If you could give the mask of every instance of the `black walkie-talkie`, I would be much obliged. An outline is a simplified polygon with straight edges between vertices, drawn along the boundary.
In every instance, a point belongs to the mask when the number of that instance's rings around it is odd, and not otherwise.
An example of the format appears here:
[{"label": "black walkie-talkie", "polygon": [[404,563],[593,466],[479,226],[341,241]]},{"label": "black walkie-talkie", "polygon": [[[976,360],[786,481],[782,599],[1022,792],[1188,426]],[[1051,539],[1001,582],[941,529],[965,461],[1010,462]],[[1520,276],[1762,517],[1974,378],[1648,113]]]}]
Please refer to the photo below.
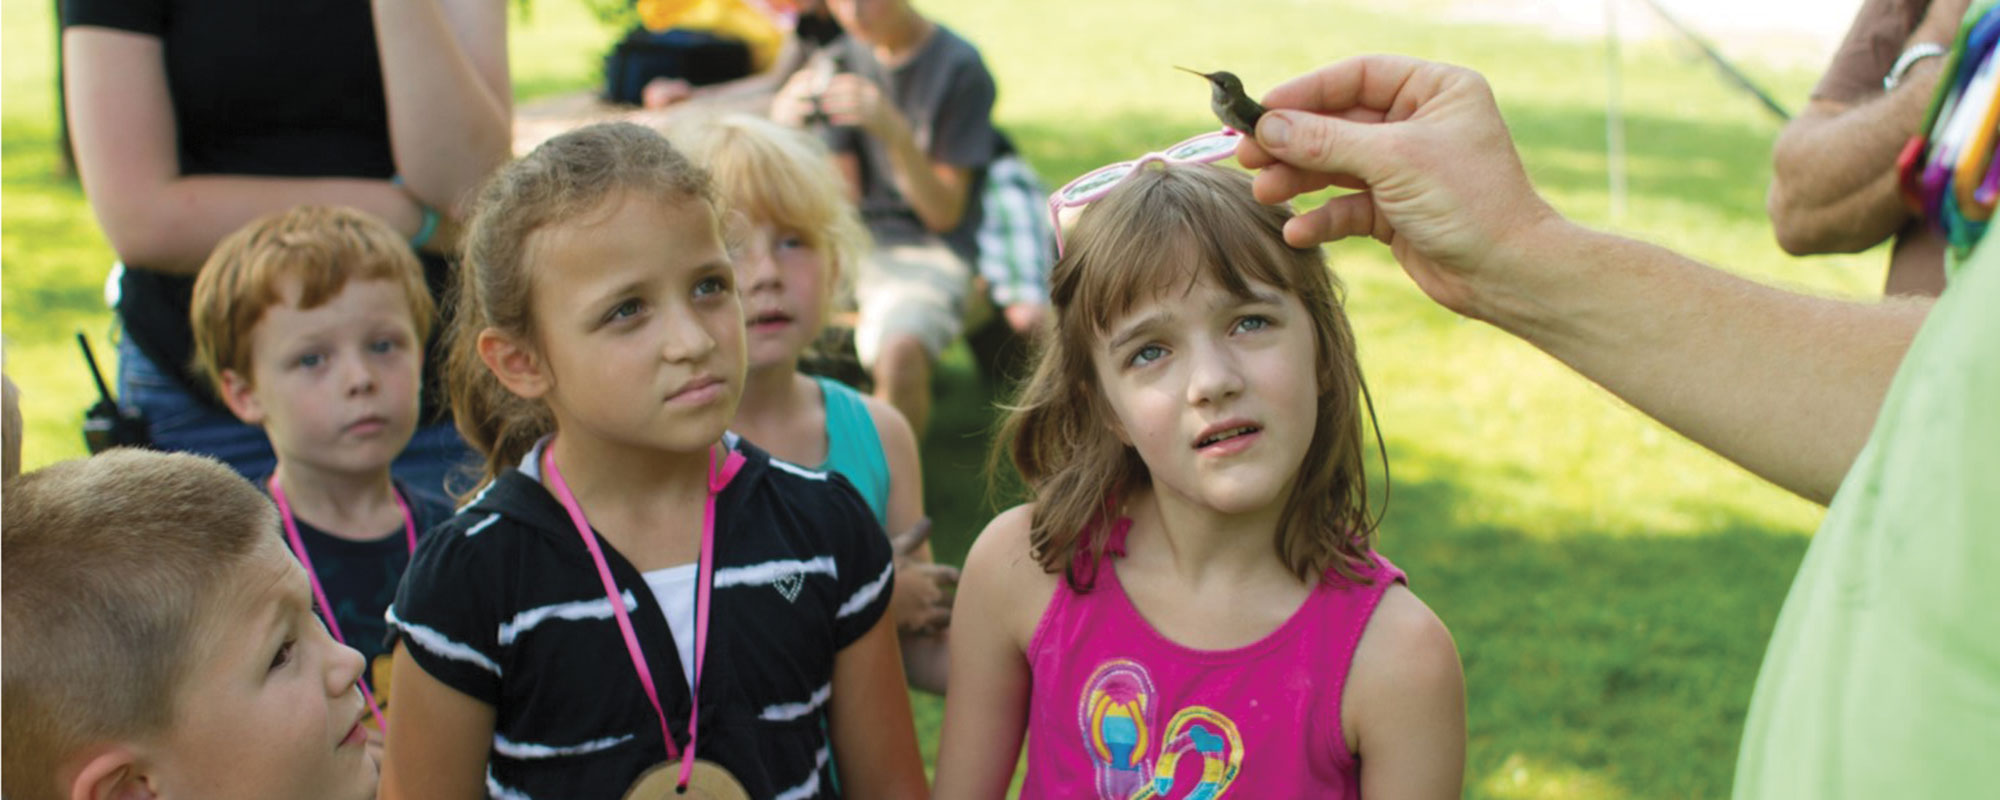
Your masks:
[{"label": "black walkie-talkie", "polygon": [[84,414],[84,438],[89,453],[96,454],[115,447],[145,447],[150,445],[151,440],[146,420],[135,410],[122,409],[116,402],[103,378],[90,345],[84,333],[79,331],[76,337],[100,397]]}]

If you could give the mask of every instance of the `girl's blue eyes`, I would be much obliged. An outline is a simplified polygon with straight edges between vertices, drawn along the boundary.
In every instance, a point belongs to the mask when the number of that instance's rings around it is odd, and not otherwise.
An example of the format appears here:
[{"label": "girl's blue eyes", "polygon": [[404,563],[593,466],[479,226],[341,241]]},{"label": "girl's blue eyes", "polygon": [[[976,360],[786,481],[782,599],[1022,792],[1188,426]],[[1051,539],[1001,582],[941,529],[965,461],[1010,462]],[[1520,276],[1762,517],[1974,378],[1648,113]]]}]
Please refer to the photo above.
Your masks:
[{"label": "girl's blue eyes", "polygon": [[[693,298],[700,299],[726,293],[732,288],[730,283],[725,277],[711,276],[697,281],[691,292]],[[631,298],[623,301],[612,308],[604,317],[604,322],[609,323],[637,316],[646,309],[646,302],[638,298]]]},{"label": "girl's blue eyes", "polygon": [[[1166,348],[1157,344],[1147,344],[1132,353],[1127,363],[1132,367],[1144,366],[1166,356]],[[1262,315],[1249,315],[1239,319],[1231,326],[1230,333],[1235,334],[1255,332],[1269,328],[1274,323],[1270,318]]]},{"label": "girl's blue eyes", "polygon": [[636,299],[628,299],[615,306],[606,316],[607,322],[626,318],[637,315],[643,307],[642,302]]},{"label": "girl's blue eyes", "polygon": [[695,297],[704,297],[725,292],[730,288],[727,281],[719,277],[710,277],[702,280],[695,285],[694,292]]},{"label": "girl's blue eyes", "polygon": [[1165,355],[1165,348],[1158,345],[1148,344],[1133,353],[1127,364],[1131,366],[1143,366],[1152,362]]},{"label": "girl's blue eyes", "polygon": [[309,353],[299,357],[296,362],[297,366],[310,369],[318,366],[325,362],[324,355],[317,353]]}]

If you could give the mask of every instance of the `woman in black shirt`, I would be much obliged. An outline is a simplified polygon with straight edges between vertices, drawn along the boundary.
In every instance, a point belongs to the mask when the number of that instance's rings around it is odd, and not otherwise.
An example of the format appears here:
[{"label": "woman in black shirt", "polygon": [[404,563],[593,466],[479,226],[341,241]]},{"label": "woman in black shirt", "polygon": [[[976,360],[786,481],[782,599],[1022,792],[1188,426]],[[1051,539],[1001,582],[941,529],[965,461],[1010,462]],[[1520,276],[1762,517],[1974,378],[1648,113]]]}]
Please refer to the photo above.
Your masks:
[{"label": "woman in black shirt", "polygon": [[[249,476],[270,470],[274,459],[261,431],[236,421],[189,373],[191,346],[186,312],[194,278],[217,240],[258,216],[306,203],[351,206],[373,214],[409,236],[424,260],[434,293],[441,295],[450,274],[442,258],[453,240],[460,199],[509,154],[511,103],[506,57],[505,3],[495,0],[248,0],[63,0],[64,62],[69,122],[83,187],[104,232],[125,266],[119,284],[121,399],[146,414],[156,446],[214,454]],[[442,475],[467,454],[442,413],[430,414],[395,471],[410,483],[442,489]],[[431,381],[426,399],[441,395]]]}]

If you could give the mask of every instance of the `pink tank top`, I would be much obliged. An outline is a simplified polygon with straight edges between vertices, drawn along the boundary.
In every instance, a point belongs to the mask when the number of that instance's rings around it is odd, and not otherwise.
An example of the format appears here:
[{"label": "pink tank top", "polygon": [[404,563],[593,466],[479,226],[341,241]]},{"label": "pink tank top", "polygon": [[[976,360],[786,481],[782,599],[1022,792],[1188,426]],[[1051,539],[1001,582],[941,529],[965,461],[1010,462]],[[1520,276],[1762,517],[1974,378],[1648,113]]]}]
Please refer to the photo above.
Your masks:
[{"label": "pink tank top", "polygon": [[1037,627],[1026,652],[1032,675],[1024,798],[1084,798],[1126,800],[1133,798],[1359,798],[1358,767],[1345,742],[1341,724],[1342,693],[1356,645],[1383,592],[1405,575],[1379,554],[1361,574],[1373,582],[1360,586],[1331,573],[1285,623],[1261,640],[1234,650],[1197,650],[1174,643],[1151,627],[1130,603],[1109,556],[1121,556],[1129,520],[1114,525],[1093,590],[1079,595],[1062,580]]}]

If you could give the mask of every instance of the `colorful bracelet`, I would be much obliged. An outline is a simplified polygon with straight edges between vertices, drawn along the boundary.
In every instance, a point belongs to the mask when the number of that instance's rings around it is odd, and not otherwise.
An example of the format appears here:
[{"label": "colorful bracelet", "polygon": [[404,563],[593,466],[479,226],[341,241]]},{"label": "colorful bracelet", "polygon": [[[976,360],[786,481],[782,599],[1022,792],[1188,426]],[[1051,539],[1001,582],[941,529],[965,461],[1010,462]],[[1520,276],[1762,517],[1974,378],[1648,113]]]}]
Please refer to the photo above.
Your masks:
[{"label": "colorful bracelet", "polygon": [[432,240],[439,226],[440,216],[436,210],[428,206],[422,206],[423,215],[419,231],[410,238],[409,243],[413,250],[420,250]]},{"label": "colorful bracelet", "polygon": [[[420,250],[430,242],[434,237],[440,222],[440,217],[437,211],[417,200],[422,212],[422,217],[419,229],[409,240],[410,247],[414,250]],[[396,174],[390,179],[393,185],[404,188],[408,194],[407,186],[400,174]],[[415,195],[411,194],[412,199],[416,200]]]}]

